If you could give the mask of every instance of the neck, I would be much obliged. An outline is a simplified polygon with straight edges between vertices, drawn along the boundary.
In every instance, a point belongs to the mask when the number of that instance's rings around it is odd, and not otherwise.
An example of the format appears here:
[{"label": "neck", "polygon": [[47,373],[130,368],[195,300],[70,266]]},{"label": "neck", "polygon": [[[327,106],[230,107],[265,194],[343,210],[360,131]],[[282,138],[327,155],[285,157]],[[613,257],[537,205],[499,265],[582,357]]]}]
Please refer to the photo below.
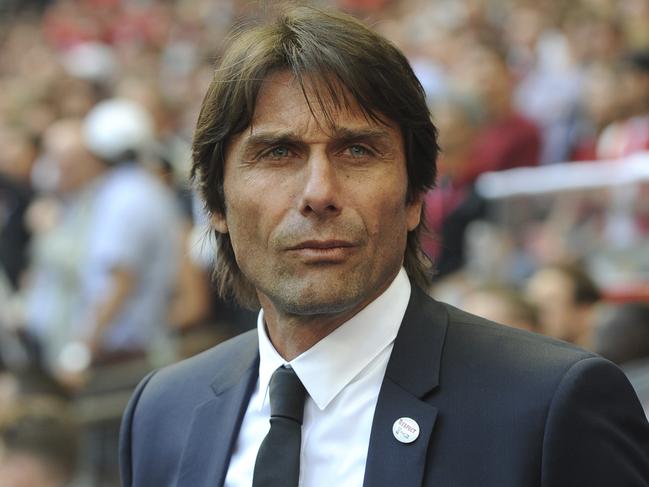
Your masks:
[{"label": "neck", "polygon": [[356,314],[357,310],[348,313],[332,315],[310,315],[306,316],[282,314],[273,306],[262,299],[262,306],[264,310],[264,317],[267,333],[275,349],[286,361],[291,361],[331,333]]},{"label": "neck", "polygon": [[264,319],[267,333],[270,340],[276,350],[286,361],[290,361],[309,349],[349,320],[383,293],[393,281],[395,275],[378,290],[355,305],[351,306],[348,310],[330,313],[307,315],[288,313],[277,307],[269,297],[258,291],[258,296],[264,312]]}]

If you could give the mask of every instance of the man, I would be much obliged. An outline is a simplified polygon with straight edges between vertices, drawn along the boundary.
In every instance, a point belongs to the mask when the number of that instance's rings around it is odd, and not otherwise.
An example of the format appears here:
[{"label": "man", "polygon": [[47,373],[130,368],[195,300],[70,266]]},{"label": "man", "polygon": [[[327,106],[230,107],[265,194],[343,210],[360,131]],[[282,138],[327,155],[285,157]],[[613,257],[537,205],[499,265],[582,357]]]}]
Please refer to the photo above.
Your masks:
[{"label": "man", "polygon": [[168,301],[173,289],[179,252],[180,222],[173,195],[136,161],[136,156],[146,149],[153,137],[149,115],[136,104],[126,100],[112,99],[100,103],[82,120],[61,120],[49,127],[45,135],[45,149],[59,175],[56,189],[62,202],[60,213],[34,240],[34,258],[31,283],[26,292],[27,328],[42,346],[45,366],[56,377],[71,388],[84,385],[87,366],[109,364],[156,353],[156,345],[162,342],[168,331],[164,327]]},{"label": "man", "polygon": [[457,486],[649,486],[649,429],[632,390],[618,369],[600,358],[566,344],[496,325],[428,298],[420,288],[424,270],[417,257],[417,235],[424,191],[433,184],[436,153],[435,134],[420,86],[403,55],[388,42],[348,16],[301,7],[285,13],[274,23],[240,33],[226,51],[203,103],[194,142],[194,172],[210,210],[218,241],[217,277],[221,290],[250,305],[261,304],[258,328],[200,355],[152,374],[138,387],[122,421],[121,466],[124,486],[363,486],[368,487]]},{"label": "man", "polygon": [[88,236],[87,258],[82,275],[82,296],[89,304],[86,314],[81,318],[89,329],[85,339],[95,364],[111,363],[142,354],[154,356],[167,345],[168,334],[167,323],[168,301],[174,290],[180,253],[181,220],[174,194],[140,164],[155,141],[153,122],[149,113],[138,104],[127,99],[113,98],[97,104],[85,117],[83,127],[84,139],[90,152],[106,165],[106,173],[95,189],[93,224]]}]

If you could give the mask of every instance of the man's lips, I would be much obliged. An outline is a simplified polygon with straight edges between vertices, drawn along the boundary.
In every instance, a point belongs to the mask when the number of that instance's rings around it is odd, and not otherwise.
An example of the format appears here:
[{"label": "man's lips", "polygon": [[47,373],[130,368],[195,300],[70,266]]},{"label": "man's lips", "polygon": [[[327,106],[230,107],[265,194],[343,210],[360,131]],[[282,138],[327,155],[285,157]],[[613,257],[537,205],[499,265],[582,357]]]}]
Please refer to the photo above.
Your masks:
[{"label": "man's lips", "polygon": [[310,249],[323,250],[341,248],[348,248],[356,246],[351,242],[340,240],[307,240],[309,241],[304,241],[292,246],[288,247],[288,250],[297,250]]},{"label": "man's lips", "polygon": [[291,246],[287,249],[290,253],[302,259],[307,262],[316,263],[333,263],[345,261],[354,250],[356,246],[354,243],[342,240],[307,240]]}]

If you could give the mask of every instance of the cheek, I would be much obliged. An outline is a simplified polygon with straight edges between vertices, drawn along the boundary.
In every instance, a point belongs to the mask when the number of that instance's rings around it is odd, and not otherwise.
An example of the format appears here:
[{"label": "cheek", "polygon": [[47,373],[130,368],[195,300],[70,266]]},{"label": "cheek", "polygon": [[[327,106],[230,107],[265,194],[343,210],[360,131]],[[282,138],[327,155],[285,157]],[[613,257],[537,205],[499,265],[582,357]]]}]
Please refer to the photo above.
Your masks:
[{"label": "cheek", "polygon": [[266,259],[266,247],[264,239],[261,234],[262,230],[259,228],[260,222],[249,209],[238,208],[236,216],[228,218],[228,227],[230,239],[236,262],[245,275],[250,275],[254,269],[259,269],[261,265]]},{"label": "cheek", "polygon": [[[226,219],[229,232],[237,255],[251,254],[260,247],[267,247],[274,228],[279,224],[285,207],[282,188],[270,188],[266,186],[261,186],[253,182],[245,187],[231,188],[232,192],[226,192],[226,199],[228,206]],[[228,199],[228,194],[235,196]]]},{"label": "cheek", "polygon": [[235,250],[251,243],[258,232],[258,226],[263,219],[259,214],[259,205],[253,201],[255,200],[239,197],[230,201],[227,208],[226,218],[228,230]]},{"label": "cheek", "polygon": [[365,211],[366,223],[369,235],[381,239],[377,245],[384,245],[396,242],[403,235],[404,239],[407,232],[407,223],[408,215],[407,208],[404,204],[404,198],[401,194],[386,192],[370,201],[374,203]]}]

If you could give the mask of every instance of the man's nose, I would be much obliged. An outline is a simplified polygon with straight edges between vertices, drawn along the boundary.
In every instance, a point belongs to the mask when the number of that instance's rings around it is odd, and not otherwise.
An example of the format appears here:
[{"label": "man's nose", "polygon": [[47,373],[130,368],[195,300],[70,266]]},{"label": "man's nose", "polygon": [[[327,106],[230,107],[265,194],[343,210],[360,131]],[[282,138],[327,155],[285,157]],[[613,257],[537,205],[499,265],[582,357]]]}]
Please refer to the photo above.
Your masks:
[{"label": "man's nose", "polygon": [[337,177],[336,170],[326,153],[311,153],[307,162],[305,180],[300,207],[301,212],[306,216],[313,215],[324,217],[334,216],[340,213],[341,209],[340,198],[340,194]]}]

